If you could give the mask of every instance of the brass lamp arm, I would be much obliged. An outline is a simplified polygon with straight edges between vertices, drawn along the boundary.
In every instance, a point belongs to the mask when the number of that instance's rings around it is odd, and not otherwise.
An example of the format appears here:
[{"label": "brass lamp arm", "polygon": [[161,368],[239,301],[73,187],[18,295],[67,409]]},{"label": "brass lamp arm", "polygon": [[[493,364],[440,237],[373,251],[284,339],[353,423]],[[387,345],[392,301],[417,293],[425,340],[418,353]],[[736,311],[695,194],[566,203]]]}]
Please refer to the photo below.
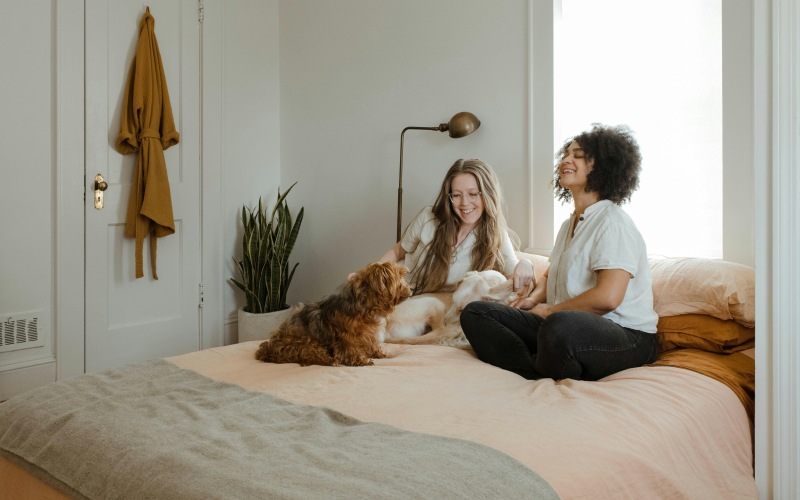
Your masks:
[{"label": "brass lamp arm", "polygon": [[443,123],[436,127],[416,127],[412,126],[404,128],[401,133],[400,150],[399,178],[398,191],[397,214],[397,228],[396,241],[399,242],[401,237],[402,209],[403,187],[403,163],[404,135],[407,130],[422,130],[443,131],[447,130],[447,123]]},{"label": "brass lamp arm", "polygon": [[404,128],[401,133],[398,195],[397,214],[397,226],[396,241],[399,242],[401,237],[402,205],[403,187],[402,189],[403,165],[404,135],[407,130],[426,130],[443,132],[448,131],[451,138],[459,138],[470,134],[480,127],[480,121],[474,114],[467,112],[459,112],[453,116],[449,122],[443,123],[436,127],[417,127],[413,126]]}]

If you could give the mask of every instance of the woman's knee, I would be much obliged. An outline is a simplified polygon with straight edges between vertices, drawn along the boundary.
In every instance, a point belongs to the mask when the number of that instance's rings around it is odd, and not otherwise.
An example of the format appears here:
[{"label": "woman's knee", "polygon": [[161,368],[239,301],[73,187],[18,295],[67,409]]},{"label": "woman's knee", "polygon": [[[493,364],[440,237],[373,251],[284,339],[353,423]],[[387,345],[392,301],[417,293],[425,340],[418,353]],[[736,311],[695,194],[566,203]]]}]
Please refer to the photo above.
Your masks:
[{"label": "woman's knee", "polygon": [[479,301],[474,301],[468,303],[464,308],[461,315],[462,317],[466,314],[476,314],[481,315],[485,314],[487,307],[490,304],[485,302]]},{"label": "woman's knee", "polygon": [[569,312],[556,312],[544,319],[538,333],[538,339],[539,349],[551,352],[566,350],[569,344],[570,333],[574,325]]},{"label": "woman's knee", "polygon": [[460,315],[459,320],[462,330],[465,335],[470,335],[475,328],[475,322],[480,320],[483,315],[483,312],[479,306],[474,302],[466,305]]},{"label": "woman's knee", "polygon": [[475,322],[481,322],[486,316],[487,310],[487,304],[480,302],[471,302],[466,305],[462,311],[459,318],[463,330],[471,328]]}]

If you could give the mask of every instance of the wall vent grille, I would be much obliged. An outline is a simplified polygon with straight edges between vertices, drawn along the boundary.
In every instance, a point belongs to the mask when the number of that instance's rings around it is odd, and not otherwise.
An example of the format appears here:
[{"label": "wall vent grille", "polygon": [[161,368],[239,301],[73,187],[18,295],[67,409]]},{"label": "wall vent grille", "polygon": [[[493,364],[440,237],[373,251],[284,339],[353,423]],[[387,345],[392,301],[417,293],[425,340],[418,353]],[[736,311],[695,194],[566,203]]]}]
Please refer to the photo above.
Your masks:
[{"label": "wall vent grille", "polygon": [[43,346],[44,344],[44,336],[42,331],[41,316],[41,312],[18,314],[0,316],[0,352],[4,352]]}]

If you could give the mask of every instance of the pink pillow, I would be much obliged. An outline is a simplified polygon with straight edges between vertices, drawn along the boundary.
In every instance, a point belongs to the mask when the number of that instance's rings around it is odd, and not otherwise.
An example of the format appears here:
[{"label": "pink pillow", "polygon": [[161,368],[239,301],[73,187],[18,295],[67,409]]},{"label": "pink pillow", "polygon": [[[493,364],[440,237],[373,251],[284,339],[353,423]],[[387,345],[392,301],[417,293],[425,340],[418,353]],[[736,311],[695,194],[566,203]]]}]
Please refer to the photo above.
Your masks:
[{"label": "pink pillow", "polygon": [[544,273],[549,267],[549,258],[542,255],[534,254],[518,251],[517,255],[519,259],[525,258],[529,260],[533,263],[534,267],[534,273],[537,281],[541,279]]},{"label": "pink pillow", "polygon": [[654,308],[659,316],[674,316],[688,314],[704,314],[723,320],[733,319],[740,324],[752,328],[755,324],[755,277],[754,268],[740,264],[717,259],[691,258],[668,258],[664,259],[652,258],[650,263],[653,280]]}]

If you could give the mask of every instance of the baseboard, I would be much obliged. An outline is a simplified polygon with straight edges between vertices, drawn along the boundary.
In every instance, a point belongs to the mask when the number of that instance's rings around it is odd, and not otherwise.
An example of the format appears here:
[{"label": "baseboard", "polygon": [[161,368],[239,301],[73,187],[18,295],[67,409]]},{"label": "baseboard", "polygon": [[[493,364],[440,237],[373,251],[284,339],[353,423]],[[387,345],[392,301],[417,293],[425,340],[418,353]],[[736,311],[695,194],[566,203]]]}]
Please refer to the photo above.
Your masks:
[{"label": "baseboard", "polygon": [[3,371],[0,371],[0,401],[9,399],[14,396],[35,388],[56,381],[56,362],[49,362],[41,364],[20,368]]}]

